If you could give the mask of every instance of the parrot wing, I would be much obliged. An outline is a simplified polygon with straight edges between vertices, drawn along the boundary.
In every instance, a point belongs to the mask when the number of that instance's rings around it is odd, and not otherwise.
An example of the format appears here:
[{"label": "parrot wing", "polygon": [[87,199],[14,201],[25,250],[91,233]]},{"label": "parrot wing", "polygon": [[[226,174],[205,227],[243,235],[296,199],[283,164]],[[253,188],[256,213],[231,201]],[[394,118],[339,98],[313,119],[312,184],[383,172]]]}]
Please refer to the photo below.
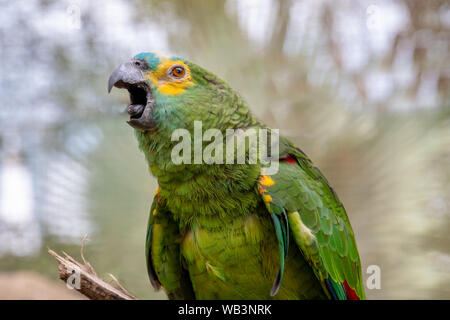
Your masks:
[{"label": "parrot wing", "polygon": [[189,276],[186,270],[183,268],[180,257],[179,232],[177,224],[172,220],[170,212],[162,202],[159,196],[159,186],[153,200],[148,223],[146,242],[146,254],[147,268],[150,281],[155,290],[159,290],[163,286],[168,295],[169,299],[193,299],[195,298]]},{"label": "parrot wing", "polygon": [[279,244],[280,254],[280,269],[270,294],[275,295],[281,285],[285,260],[289,246],[289,231],[296,244],[311,267],[324,290],[330,298],[339,300],[354,299],[365,299],[363,288],[361,272],[361,265],[353,231],[344,208],[336,194],[320,171],[314,166],[309,158],[299,149],[294,146],[287,140],[280,136],[280,159],[278,173],[270,176],[262,174],[258,186],[259,191],[268,210],[272,217]]}]

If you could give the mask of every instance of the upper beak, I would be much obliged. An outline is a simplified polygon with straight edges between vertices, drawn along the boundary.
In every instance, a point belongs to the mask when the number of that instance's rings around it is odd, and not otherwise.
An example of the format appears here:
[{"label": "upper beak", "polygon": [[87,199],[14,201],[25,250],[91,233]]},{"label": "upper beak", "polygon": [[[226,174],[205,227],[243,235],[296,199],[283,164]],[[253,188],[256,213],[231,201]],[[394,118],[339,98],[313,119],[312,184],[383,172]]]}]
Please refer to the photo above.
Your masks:
[{"label": "upper beak", "polygon": [[108,85],[108,94],[114,86],[121,88],[125,88],[129,85],[138,83],[145,82],[145,79],[143,75],[141,70],[131,61],[122,64],[115,68],[109,78]]}]

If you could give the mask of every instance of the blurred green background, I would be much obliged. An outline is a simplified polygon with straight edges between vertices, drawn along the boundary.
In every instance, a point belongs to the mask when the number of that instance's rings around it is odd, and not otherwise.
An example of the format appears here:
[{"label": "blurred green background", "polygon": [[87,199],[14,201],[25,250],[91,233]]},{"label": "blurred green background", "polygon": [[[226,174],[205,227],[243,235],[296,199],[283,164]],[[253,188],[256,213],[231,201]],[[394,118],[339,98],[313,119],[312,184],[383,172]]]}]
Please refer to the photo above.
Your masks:
[{"label": "blurred green background", "polygon": [[[137,146],[132,128],[125,123],[124,109],[129,99],[125,93],[115,90],[108,96],[106,90],[107,80],[114,67],[142,51],[155,51],[184,57],[216,73],[241,93],[257,116],[297,143],[324,173],[344,203],[355,231],[366,279],[368,265],[378,265],[381,269],[381,289],[365,289],[368,299],[450,299],[450,54],[450,5],[448,1],[395,0],[297,1],[258,0],[178,1],[51,1],[5,1],[0,5],[0,298],[64,298],[51,290],[53,285],[67,293],[57,277],[56,262],[47,254],[47,247],[65,251],[78,258],[82,236],[89,234],[85,255],[100,276],[113,273],[128,290],[140,298],[165,299],[164,293],[155,293],[149,284],[145,269],[144,245],[147,217],[156,185]],[[38,289],[30,293],[31,283]]]}]

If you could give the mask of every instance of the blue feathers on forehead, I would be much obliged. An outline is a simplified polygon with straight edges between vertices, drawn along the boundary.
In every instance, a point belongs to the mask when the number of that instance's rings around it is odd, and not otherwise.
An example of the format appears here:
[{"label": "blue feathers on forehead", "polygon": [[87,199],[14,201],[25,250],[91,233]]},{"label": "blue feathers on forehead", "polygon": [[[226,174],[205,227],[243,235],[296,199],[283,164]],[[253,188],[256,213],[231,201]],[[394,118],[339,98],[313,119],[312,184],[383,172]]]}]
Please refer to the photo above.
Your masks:
[{"label": "blue feathers on forehead", "polygon": [[[146,62],[148,66],[151,70],[156,70],[156,69],[160,62],[160,58],[154,53],[150,52],[143,52],[138,54],[133,58],[137,59],[146,61]],[[181,59],[178,57],[173,56],[173,57],[170,58],[170,60],[179,60],[183,61],[185,60]]]},{"label": "blue feathers on forehead", "polygon": [[144,52],[138,54],[134,57],[135,59],[144,60],[147,64],[150,69],[155,70],[156,70],[157,67],[160,61],[160,58],[153,53],[148,52]]}]

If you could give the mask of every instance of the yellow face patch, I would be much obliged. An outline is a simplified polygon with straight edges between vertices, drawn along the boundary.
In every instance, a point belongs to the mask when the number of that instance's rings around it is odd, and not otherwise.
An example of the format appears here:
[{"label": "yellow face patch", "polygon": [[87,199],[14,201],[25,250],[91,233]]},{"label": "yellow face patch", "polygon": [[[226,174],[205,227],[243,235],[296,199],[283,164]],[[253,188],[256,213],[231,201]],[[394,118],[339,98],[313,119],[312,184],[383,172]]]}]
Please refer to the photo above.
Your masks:
[{"label": "yellow face patch", "polygon": [[[158,91],[166,95],[177,95],[182,93],[190,86],[194,85],[189,68],[183,61],[179,60],[166,60],[161,62],[158,66],[156,71],[150,72],[145,76],[149,79],[153,85],[157,87]],[[179,76],[180,73],[176,73],[176,71],[181,70],[183,71],[183,75]]]}]

